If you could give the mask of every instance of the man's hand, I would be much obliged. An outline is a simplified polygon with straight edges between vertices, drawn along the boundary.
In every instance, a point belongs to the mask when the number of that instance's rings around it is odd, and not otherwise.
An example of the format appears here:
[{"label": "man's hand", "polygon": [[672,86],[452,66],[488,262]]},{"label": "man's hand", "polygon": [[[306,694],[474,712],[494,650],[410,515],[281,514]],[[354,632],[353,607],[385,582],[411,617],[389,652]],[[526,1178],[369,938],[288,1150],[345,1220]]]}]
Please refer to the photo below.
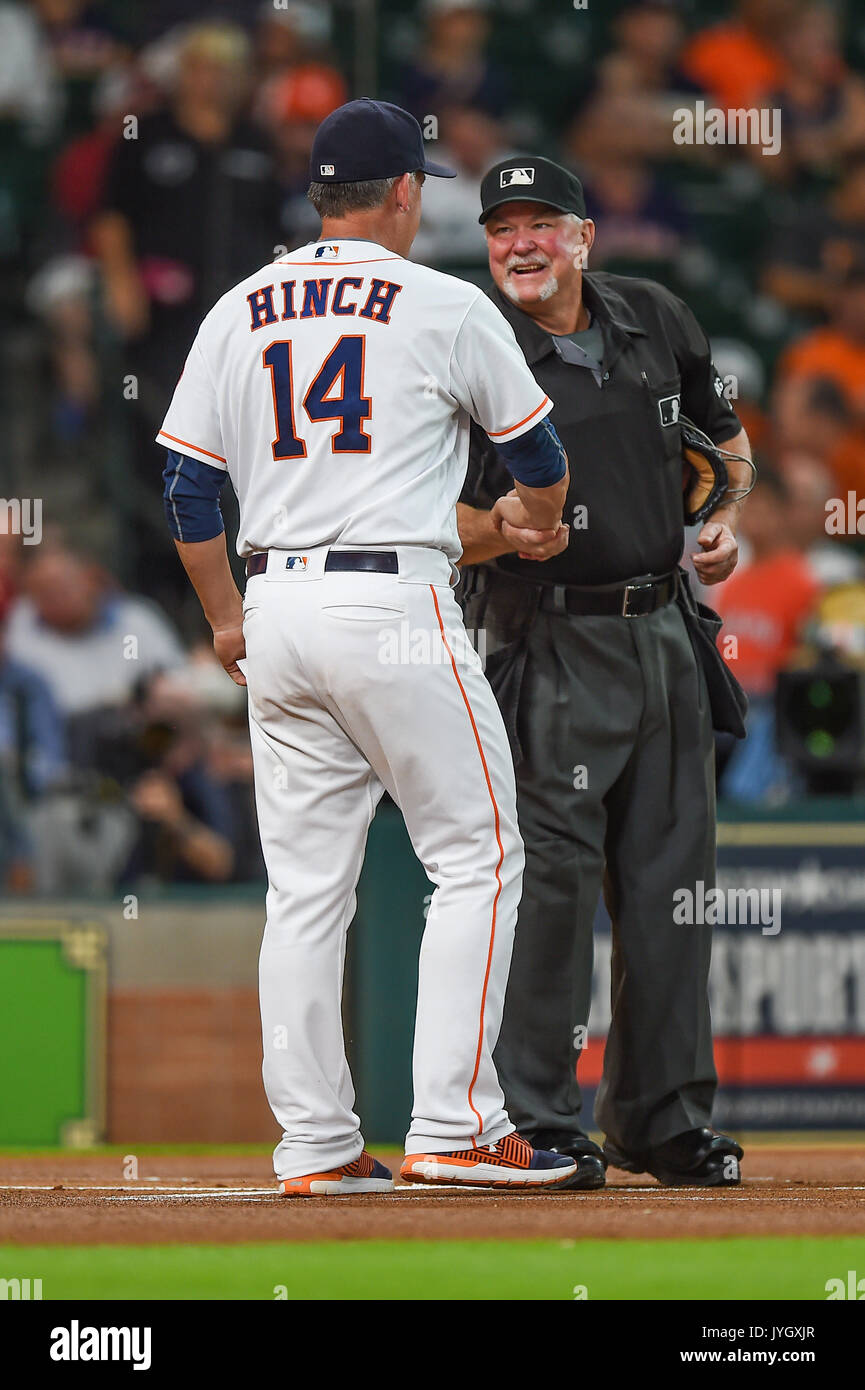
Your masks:
[{"label": "man's hand", "polygon": [[509,546],[519,554],[520,558],[541,561],[547,560],[563,552],[567,547],[569,540],[569,525],[561,524],[557,531],[550,530],[546,531],[512,526],[508,521],[502,520],[500,533]]},{"label": "man's hand", "polygon": [[173,837],[179,855],[200,877],[214,881],[223,881],[231,875],[234,863],[234,852],[230,843],[225,837],[200,822],[186,810],[179,787],[173,779],[157,769],[142,774],[130,793],[130,800],[142,820],[154,823]]},{"label": "man's hand", "polygon": [[702,528],[696,540],[703,550],[692,555],[695,570],[701,583],[708,586],[719,583],[728,578],[735,568],[738,560],[738,544],[734,533],[727,524],[709,520]]},{"label": "man's hand", "polygon": [[247,686],[247,680],[237,663],[247,656],[242,624],[213,630],[213,645],[215,654],[234,682],[240,686]]},{"label": "man's hand", "polygon": [[531,520],[525,507],[514,489],[508,494],[497,499],[490,512],[491,522],[495,530],[501,532],[504,522],[508,522],[515,529],[532,529]]},{"label": "man's hand", "polygon": [[155,822],[168,828],[178,825],[185,816],[184,804],[177,784],[171,778],[156,770],[152,770],[142,775],[130,791],[130,799],[137,812],[143,819]]},{"label": "man's hand", "polygon": [[457,503],[457,518],[460,538],[463,548],[460,565],[478,564],[507,554],[518,553],[524,558],[543,560],[551,558],[565,549],[569,540],[569,527],[560,523],[557,528],[547,529],[517,525],[500,514],[495,518],[493,512],[474,508],[462,503]]},{"label": "man's hand", "polygon": [[[532,515],[515,489],[505,496],[497,499],[491,511],[492,523],[495,529],[501,531],[505,521],[513,528],[520,530],[537,530],[537,518]],[[560,510],[555,526],[548,528],[556,535],[561,525],[561,515]]]},{"label": "man's hand", "polygon": [[214,651],[221,664],[237,685],[246,686],[247,682],[237,663],[246,656],[243,628],[243,601],[234,581],[228,560],[224,532],[210,539],[198,542],[186,542],[175,540],[177,551],[195,589],[212,630]]}]

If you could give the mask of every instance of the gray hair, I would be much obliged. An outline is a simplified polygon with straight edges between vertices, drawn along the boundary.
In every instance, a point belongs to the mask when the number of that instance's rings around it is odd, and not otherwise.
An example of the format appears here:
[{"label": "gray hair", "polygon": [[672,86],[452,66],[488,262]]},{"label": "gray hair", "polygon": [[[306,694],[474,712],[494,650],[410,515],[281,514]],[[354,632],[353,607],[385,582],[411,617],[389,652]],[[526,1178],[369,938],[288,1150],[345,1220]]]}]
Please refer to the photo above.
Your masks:
[{"label": "gray hair", "polygon": [[[383,205],[389,193],[401,175],[383,179],[335,183],[312,182],[307,191],[308,198],[322,219],[340,218],[354,211],[372,210]],[[414,183],[419,179],[416,171],[411,176]]]}]

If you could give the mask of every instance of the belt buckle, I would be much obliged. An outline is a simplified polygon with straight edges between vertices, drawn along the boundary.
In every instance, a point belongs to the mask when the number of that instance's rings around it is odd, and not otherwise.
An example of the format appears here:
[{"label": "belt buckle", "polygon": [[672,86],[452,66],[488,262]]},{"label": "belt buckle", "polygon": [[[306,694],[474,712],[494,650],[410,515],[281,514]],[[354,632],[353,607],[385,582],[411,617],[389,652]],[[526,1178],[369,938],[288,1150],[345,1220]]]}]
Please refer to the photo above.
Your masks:
[{"label": "belt buckle", "polygon": [[624,596],[621,615],[626,618],[635,618],[641,616],[645,616],[646,612],[636,612],[632,613],[630,610],[630,594],[653,589],[655,585],[653,581],[640,584],[631,584],[625,586]]}]

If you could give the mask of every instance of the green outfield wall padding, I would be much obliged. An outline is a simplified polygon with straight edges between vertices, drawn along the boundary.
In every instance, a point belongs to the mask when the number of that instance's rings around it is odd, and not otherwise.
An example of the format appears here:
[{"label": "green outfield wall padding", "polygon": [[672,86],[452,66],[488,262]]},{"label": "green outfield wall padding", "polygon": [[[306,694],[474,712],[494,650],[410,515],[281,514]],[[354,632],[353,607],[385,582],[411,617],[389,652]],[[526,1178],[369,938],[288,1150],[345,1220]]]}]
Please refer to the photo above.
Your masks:
[{"label": "green outfield wall padding", "polygon": [[85,1146],[103,1138],[105,1099],[105,1006],[106,988],[105,937],[97,926],[2,921],[0,925],[0,1145],[56,1145]]}]

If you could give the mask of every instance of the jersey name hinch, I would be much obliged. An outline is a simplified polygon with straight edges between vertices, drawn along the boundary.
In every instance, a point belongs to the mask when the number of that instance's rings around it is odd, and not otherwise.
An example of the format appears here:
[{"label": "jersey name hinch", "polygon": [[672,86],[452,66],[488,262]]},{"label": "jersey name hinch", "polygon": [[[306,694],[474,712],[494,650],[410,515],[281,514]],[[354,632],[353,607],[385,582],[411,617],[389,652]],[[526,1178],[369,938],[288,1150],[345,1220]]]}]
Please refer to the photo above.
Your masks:
[{"label": "jersey name hinch", "polygon": [[326,317],[330,315],[340,318],[353,316],[389,325],[395,299],[404,286],[385,279],[360,276],[331,277],[298,280],[293,279],[265,285],[247,295],[251,317],[250,330],[254,331],[281,321]]}]

